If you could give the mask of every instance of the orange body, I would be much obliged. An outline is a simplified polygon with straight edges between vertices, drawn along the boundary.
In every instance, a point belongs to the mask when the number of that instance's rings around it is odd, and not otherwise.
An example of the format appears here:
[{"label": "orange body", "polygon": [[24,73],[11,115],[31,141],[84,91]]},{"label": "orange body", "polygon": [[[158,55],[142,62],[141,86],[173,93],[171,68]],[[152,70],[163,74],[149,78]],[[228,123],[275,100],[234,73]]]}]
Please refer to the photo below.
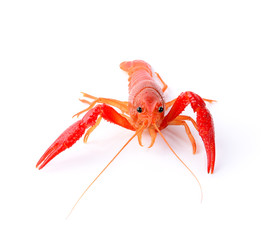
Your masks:
[{"label": "orange body", "polygon": [[[118,125],[129,130],[135,131],[135,133],[89,186],[91,186],[94,182],[134,137],[138,137],[139,144],[142,145],[141,138],[143,131],[147,128],[152,139],[150,147],[154,144],[158,132],[176,157],[191,171],[172,149],[161,132],[161,130],[171,125],[183,126],[193,146],[193,153],[196,153],[196,144],[186,121],[190,121],[197,130],[202,139],[205,146],[207,157],[207,169],[208,173],[213,173],[215,164],[215,140],[214,127],[212,117],[209,111],[206,107],[205,101],[210,102],[213,100],[203,99],[198,95],[189,91],[183,92],[175,99],[169,102],[165,103],[163,94],[167,86],[158,74],[153,72],[151,66],[147,63],[141,60],[134,60],[120,63],[120,68],[128,73],[129,77],[129,97],[128,101],[123,101],[107,98],[99,98],[83,93],[83,96],[93,100],[92,102],[85,100],[80,100],[90,106],[76,115],[78,116],[86,111],[86,114],[62,133],[46,151],[39,160],[36,166],[41,169],[58,154],[70,147],[85,134],[84,139],[85,143],[92,132],[100,123],[102,119]],[[188,116],[181,114],[189,104],[197,115],[195,120]],[[117,112],[113,107],[119,109],[121,113]],[[164,112],[169,109],[168,114]]]},{"label": "orange body", "polygon": [[[180,125],[184,126],[187,133],[193,146],[193,152],[196,153],[196,144],[188,126],[185,121],[190,121],[198,131],[204,143],[206,149],[208,164],[207,171],[213,173],[215,161],[215,139],[213,121],[204,101],[212,102],[212,100],[203,99],[198,95],[192,92],[183,92],[177,98],[170,102],[165,103],[163,93],[168,88],[159,75],[153,72],[151,66],[147,63],[141,60],[135,60],[120,63],[120,68],[128,73],[129,77],[129,97],[128,102],[105,98],[98,98],[84,93],[84,97],[92,99],[95,101],[80,100],[83,102],[89,104],[88,108],[76,114],[78,116],[83,113],[87,112],[82,119],[78,121],[63,132],[57,140],[50,146],[37,163],[37,167],[41,169],[52,159],[61,152],[70,147],[84,134],[87,128],[88,128],[83,141],[87,142],[88,137],[99,124],[102,118],[110,122],[131,130],[135,131],[141,146],[141,137],[144,130],[148,129],[152,139],[150,147],[153,146],[158,131],[163,138],[160,131],[170,125]],[[196,122],[190,117],[181,114],[189,103],[197,116]],[[164,84],[162,89],[155,79],[159,79],[161,84]],[[111,107],[115,107],[121,110],[121,114]],[[166,116],[164,111],[171,108]]]},{"label": "orange body", "polygon": [[[139,60],[136,60],[131,62],[124,62],[120,64],[120,68],[128,73],[129,77],[129,92],[128,107],[130,118],[130,122],[136,130],[143,126],[148,129],[152,137],[152,142],[151,146],[153,145],[156,135],[152,133],[155,132],[155,127],[152,125],[155,124],[159,128],[164,117],[165,104],[163,92],[160,86],[153,77],[153,73],[150,65],[143,61]],[[142,131],[138,136],[140,145],[141,145],[141,139]],[[141,112],[137,111],[139,107]]]}]

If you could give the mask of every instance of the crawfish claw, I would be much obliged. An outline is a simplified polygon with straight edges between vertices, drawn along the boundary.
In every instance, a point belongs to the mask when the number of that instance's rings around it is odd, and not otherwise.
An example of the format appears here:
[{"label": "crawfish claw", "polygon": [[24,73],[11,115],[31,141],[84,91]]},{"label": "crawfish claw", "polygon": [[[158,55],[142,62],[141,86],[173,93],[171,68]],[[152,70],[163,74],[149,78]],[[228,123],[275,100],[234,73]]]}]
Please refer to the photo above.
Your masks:
[{"label": "crawfish claw", "polygon": [[201,137],[203,141],[206,150],[207,158],[207,172],[212,174],[214,170],[215,162],[215,141],[214,126],[211,114],[207,108],[203,107],[204,108],[198,108],[197,113],[197,122],[199,134]]},{"label": "crawfish claw", "polygon": [[36,166],[39,170],[41,169],[50,161],[56,156],[60,153],[73,145],[84,133],[86,128],[83,125],[82,120],[79,120],[66,129],[45,152],[37,163]]},{"label": "crawfish claw", "polygon": [[188,91],[180,94],[175,100],[171,109],[164,119],[161,125],[161,129],[165,128],[168,124],[181,114],[184,109],[190,104],[193,110],[197,115],[197,129],[204,143],[207,155],[207,169],[208,173],[213,173],[214,169],[215,161],[215,141],[214,126],[213,122],[212,117],[209,111],[206,107],[204,100],[198,95],[192,92]]}]

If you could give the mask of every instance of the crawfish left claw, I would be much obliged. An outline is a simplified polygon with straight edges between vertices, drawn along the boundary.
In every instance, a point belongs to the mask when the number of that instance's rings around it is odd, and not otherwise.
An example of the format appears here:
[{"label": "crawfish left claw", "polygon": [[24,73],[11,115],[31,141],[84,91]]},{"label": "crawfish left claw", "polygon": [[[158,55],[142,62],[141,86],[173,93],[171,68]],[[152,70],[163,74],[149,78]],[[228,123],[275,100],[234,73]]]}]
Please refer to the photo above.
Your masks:
[{"label": "crawfish left claw", "polygon": [[203,141],[206,150],[207,158],[207,173],[213,173],[215,164],[215,139],[214,126],[213,122],[212,117],[209,111],[206,107],[204,100],[198,95],[192,92],[188,91],[180,94],[175,100],[171,109],[164,119],[161,125],[161,129],[165,128],[172,121],[178,116],[180,115],[182,111],[186,108],[188,104],[191,104],[193,111],[197,113],[197,118],[196,122],[198,131]]},{"label": "crawfish left claw", "polygon": [[199,134],[201,137],[203,141],[206,150],[207,158],[207,172],[212,174],[214,170],[215,162],[215,141],[214,126],[212,118],[210,113],[208,109],[204,107],[205,108],[199,108],[197,111],[197,122]]}]

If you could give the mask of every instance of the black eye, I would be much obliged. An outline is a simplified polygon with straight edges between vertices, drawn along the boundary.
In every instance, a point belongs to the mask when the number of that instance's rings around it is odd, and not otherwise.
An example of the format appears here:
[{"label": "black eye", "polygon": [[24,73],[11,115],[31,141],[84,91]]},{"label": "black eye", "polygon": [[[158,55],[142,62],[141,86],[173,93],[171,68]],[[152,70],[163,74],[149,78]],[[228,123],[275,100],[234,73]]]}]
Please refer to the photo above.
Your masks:
[{"label": "black eye", "polygon": [[138,107],[137,110],[137,112],[141,113],[142,112],[142,108],[140,107]]},{"label": "black eye", "polygon": [[158,111],[161,112],[165,111],[163,110],[165,109],[161,106],[162,107],[159,107]]}]

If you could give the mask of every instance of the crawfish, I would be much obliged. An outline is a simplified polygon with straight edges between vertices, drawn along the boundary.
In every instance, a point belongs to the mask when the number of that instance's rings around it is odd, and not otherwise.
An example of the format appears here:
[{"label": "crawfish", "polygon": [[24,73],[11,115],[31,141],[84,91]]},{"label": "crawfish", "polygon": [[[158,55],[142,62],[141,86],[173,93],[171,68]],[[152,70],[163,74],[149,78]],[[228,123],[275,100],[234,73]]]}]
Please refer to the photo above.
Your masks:
[{"label": "crawfish", "polygon": [[[175,156],[189,169],[199,183],[196,177],[174,151],[165,138],[161,131],[170,125],[175,125],[184,126],[186,132],[193,147],[193,153],[196,153],[196,143],[192,134],[186,121],[190,121],[197,130],[204,143],[207,155],[207,173],[213,173],[215,164],[215,141],[214,126],[211,114],[206,107],[205,101],[210,102],[214,100],[204,99],[191,91],[183,92],[175,99],[165,103],[164,96],[167,86],[158,73],[154,72],[149,64],[141,60],[136,60],[132,61],[125,61],[120,64],[120,68],[129,74],[128,82],[129,96],[128,101],[123,101],[107,98],[97,98],[83,92],[83,96],[93,100],[92,102],[83,99],[82,102],[89,104],[88,108],[76,114],[77,116],[86,112],[82,119],[77,121],[63,132],[46,151],[35,166],[40,170],[51,160],[60,153],[70,147],[79,139],[84,135],[84,142],[87,142],[88,137],[99,124],[102,119],[120,126],[135,132],[134,134],[94,180],[85,191],[89,188],[133,138],[137,136],[139,144],[142,146],[142,132],[147,129],[151,137],[151,142],[149,147],[153,147],[158,132]],[[182,113],[190,103],[193,110],[196,114],[196,121],[189,116],[181,115]],[[120,110],[121,112],[116,111],[114,107]],[[166,115],[164,111],[169,111]]]}]

